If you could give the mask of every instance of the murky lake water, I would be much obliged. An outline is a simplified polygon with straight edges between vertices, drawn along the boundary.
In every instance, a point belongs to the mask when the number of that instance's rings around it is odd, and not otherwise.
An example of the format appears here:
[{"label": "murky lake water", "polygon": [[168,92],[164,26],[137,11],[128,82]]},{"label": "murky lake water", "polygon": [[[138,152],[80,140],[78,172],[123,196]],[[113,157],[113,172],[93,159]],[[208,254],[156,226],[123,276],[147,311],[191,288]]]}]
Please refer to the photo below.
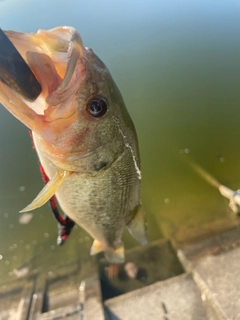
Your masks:
[{"label": "murky lake water", "polygon": [[[200,178],[182,161],[183,153],[189,153],[195,160],[223,183],[234,189],[240,188],[240,150],[239,145],[240,89],[240,0],[212,1],[159,1],[155,0],[137,1],[116,0],[62,1],[50,0],[32,1],[0,0],[0,20],[2,29],[11,29],[24,32],[35,32],[39,29],[48,29],[62,25],[70,25],[79,30],[85,45],[91,47],[108,66],[121,91],[138,133],[141,153],[143,177],[142,196],[148,220],[150,241],[163,236],[163,226],[167,225],[176,230],[200,230],[212,221],[227,221],[232,219],[227,204],[217,191]],[[56,263],[63,265],[74,260],[87,259],[92,240],[85,232],[76,227],[66,244],[60,248],[56,247],[57,226],[47,205],[34,212],[31,221],[25,225],[19,223],[20,215],[18,211],[31,202],[41,189],[43,184],[38,169],[37,156],[32,148],[28,130],[2,107],[0,113],[0,255],[0,285],[15,278],[13,270],[32,258],[27,265],[31,270],[38,268],[47,273],[52,272]],[[126,235],[125,242],[127,248],[135,246],[136,242]]]}]

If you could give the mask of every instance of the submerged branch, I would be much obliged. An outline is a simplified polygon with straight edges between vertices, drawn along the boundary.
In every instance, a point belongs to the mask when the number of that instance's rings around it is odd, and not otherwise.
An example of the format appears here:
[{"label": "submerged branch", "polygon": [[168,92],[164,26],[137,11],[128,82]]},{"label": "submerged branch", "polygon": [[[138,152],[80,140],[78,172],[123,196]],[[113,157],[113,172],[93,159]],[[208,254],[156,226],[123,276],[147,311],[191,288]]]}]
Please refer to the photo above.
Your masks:
[{"label": "submerged branch", "polygon": [[214,187],[218,189],[222,196],[228,199],[229,201],[229,206],[234,213],[238,215],[240,214],[240,190],[235,191],[223,185],[210,174],[205,170],[194,162],[193,160],[188,157],[186,159],[185,157],[185,162],[189,165],[190,165],[193,170],[207,182]]}]

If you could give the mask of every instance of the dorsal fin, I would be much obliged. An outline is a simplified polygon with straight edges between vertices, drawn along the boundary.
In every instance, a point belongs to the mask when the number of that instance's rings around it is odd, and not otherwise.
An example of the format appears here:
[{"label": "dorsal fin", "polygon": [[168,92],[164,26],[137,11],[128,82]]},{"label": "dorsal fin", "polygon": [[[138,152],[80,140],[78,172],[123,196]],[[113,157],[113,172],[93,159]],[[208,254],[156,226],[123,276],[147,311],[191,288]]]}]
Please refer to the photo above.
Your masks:
[{"label": "dorsal fin", "polygon": [[57,171],[55,175],[44,187],[34,200],[26,207],[19,212],[21,213],[31,211],[42,206],[43,205],[53,196],[62,184],[66,177],[67,177],[72,173],[68,171]]}]

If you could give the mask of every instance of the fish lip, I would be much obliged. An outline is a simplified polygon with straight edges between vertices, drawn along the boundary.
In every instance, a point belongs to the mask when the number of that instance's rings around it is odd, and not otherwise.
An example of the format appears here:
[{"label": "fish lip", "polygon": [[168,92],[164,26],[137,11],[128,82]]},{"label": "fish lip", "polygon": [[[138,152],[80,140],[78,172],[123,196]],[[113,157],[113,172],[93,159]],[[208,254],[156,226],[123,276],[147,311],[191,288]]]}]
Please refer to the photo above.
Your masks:
[{"label": "fish lip", "polygon": [[83,52],[85,48],[84,48],[82,40],[80,35],[78,31],[75,29],[71,27],[66,27],[66,26],[62,28],[66,30],[70,29],[71,31],[71,37],[68,44],[68,49],[67,51],[69,58],[65,75],[62,82],[58,88],[57,89],[58,92],[61,92],[65,90],[70,81],[77,63],[78,58],[83,58]]},{"label": "fish lip", "polygon": [[[60,30],[66,30],[70,35],[68,39],[67,38],[68,43],[68,47],[67,51],[68,56],[68,60],[64,77],[60,84],[56,89],[56,90],[51,93],[47,96],[46,101],[49,105],[54,106],[66,100],[68,96],[74,93],[82,83],[86,76],[86,60],[84,52],[86,51],[83,44],[81,37],[79,33],[75,28],[71,27],[63,26],[65,27],[56,28],[49,31]],[[77,72],[77,76],[73,75]],[[65,93],[68,92],[68,94]]]}]

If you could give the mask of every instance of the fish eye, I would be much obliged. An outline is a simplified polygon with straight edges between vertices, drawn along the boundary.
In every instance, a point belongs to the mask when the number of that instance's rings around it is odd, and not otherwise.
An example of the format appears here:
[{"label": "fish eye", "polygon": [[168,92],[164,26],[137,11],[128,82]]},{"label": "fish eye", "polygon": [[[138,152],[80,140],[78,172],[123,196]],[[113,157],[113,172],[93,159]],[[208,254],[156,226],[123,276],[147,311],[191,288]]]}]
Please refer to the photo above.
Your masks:
[{"label": "fish eye", "polygon": [[97,96],[93,98],[87,103],[87,112],[92,116],[96,118],[102,117],[107,111],[107,106],[106,102],[102,97],[98,96]]}]

